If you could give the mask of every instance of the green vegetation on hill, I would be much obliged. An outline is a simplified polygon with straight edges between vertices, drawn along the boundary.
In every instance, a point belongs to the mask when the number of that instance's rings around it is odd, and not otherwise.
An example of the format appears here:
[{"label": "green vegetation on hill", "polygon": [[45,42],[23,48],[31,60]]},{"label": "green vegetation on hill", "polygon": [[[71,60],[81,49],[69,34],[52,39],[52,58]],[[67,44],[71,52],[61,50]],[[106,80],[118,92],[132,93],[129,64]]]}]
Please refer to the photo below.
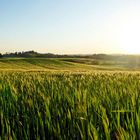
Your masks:
[{"label": "green vegetation on hill", "polygon": [[8,53],[1,55],[0,56],[0,70],[3,69],[14,70],[18,69],[16,70],[97,70],[95,69],[102,70],[140,70],[140,55],[111,55],[103,54],[83,55],[60,55],[48,53],[45,53],[43,54],[32,51],[25,51],[27,52],[22,52]]},{"label": "green vegetation on hill", "polygon": [[7,58],[5,59],[0,59],[0,70],[18,70],[16,71],[23,70],[33,70],[38,71],[55,70],[74,70],[72,69],[76,70],[80,70],[83,69],[88,70],[86,69],[90,70],[91,67],[84,64],[73,63],[71,62],[63,61],[63,59],[57,59],[41,58]]},{"label": "green vegetation on hill", "polygon": [[0,70],[5,70],[30,71],[47,71],[51,70],[58,71],[86,71],[103,70],[140,70],[140,66],[139,61],[129,61],[111,60],[103,60],[87,58],[3,58],[1,59],[0,60]]}]

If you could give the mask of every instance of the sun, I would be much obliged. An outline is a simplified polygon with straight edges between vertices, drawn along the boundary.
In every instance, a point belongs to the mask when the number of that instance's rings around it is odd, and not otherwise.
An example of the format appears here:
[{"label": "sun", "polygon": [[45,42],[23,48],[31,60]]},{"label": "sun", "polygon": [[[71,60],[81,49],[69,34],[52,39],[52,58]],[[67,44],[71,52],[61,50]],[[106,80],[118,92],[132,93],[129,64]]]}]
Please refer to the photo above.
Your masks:
[{"label": "sun", "polygon": [[118,19],[118,21],[116,21],[116,32],[119,46],[120,47],[122,52],[128,54],[140,54],[140,10],[134,10],[132,11],[131,9],[131,12],[129,11],[121,15]]},{"label": "sun", "polygon": [[133,27],[130,28],[125,31],[123,31],[121,36],[120,37],[120,47],[121,47],[123,52],[129,54],[140,54],[140,32],[139,34],[138,29],[134,29],[137,28],[133,26]]},{"label": "sun", "polygon": [[140,23],[140,22],[136,21],[133,18],[133,21],[125,23],[121,29],[120,32],[119,42],[120,46],[125,53],[130,54],[140,54],[140,24],[137,23]]}]

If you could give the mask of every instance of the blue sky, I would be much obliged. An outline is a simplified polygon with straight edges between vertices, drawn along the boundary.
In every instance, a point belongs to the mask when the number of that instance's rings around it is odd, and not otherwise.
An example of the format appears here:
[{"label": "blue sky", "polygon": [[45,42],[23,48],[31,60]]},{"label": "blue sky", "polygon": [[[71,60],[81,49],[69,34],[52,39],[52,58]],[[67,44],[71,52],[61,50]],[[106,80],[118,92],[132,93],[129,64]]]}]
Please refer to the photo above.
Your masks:
[{"label": "blue sky", "polygon": [[71,0],[0,0],[0,52],[9,52],[30,50],[34,50],[40,52],[45,52],[65,54],[71,54],[80,53],[84,54],[91,53],[140,53],[140,45],[138,35],[139,37],[140,30],[139,26],[140,20],[140,2],[137,0]]}]

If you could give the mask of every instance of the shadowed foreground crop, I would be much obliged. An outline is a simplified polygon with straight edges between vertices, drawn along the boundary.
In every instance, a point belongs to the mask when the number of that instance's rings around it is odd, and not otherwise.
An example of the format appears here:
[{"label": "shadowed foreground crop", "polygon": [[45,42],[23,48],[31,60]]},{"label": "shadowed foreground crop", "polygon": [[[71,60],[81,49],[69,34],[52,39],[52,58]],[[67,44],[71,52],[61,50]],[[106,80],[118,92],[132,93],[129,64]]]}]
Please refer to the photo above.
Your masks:
[{"label": "shadowed foreground crop", "polygon": [[140,139],[140,74],[123,72],[121,73],[117,73],[113,72],[81,74],[79,73],[75,74],[71,73],[53,73],[55,74],[44,72],[1,72],[0,75],[0,139],[5,140],[5,139],[16,140],[31,140],[38,139],[36,140],[55,139],[85,139],[104,140],[117,139],[121,140],[125,139],[129,140]]}]

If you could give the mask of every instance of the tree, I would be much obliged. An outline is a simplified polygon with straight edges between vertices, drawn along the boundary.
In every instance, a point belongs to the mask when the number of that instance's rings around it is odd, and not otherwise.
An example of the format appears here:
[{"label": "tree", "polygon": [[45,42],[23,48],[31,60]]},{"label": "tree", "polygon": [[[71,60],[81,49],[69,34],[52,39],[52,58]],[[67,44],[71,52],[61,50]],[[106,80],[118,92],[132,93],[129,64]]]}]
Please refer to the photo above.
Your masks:
[{"label": "tree", "polygon": [[3,56],[0,52],[0,58],[4,57]]}]

